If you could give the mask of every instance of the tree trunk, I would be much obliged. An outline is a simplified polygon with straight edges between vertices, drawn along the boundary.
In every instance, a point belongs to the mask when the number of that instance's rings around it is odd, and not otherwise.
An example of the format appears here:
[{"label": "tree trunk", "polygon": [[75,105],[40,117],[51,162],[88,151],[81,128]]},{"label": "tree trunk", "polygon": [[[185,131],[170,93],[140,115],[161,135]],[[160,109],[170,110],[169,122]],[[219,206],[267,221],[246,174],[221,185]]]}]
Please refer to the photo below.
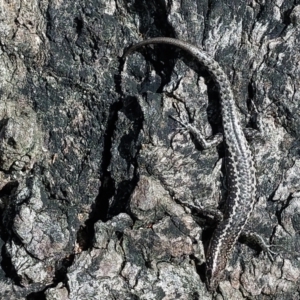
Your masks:
[{"label": "tree trunk", "polygon": [[[1,238],[0,299],[213,299],[299,299],[300,263],[300,141],[300,1],[200,1],[108,0],[90,1],[2,0],[0,7],[0,71],[0,139],[0,192],[2,221]],[[156,45],[143,47],[129,57],[125,64],[121,57],[125,49],[138,41],[157,36],[173,37],[192,43],[207,52],[220,64],[231,83],[243,130],[259,132],[249,142],[255,161],[258,193],[255,209],[246,227],[262,236],[276,254],[273,261],[253,244],[237,242],[227,266],[225,276],[214,294],[208,291],[205,284],[205,250],[216,224],[210,216],[200,214],[186,207],[218,208],[224,213],[226,193],[225,143],[203,150],[192,137],[179,129],[178,115],[190,121],[207,137],[222,132],[222,118],[217,84],[204,67],[187,54],[169,45]]]}]

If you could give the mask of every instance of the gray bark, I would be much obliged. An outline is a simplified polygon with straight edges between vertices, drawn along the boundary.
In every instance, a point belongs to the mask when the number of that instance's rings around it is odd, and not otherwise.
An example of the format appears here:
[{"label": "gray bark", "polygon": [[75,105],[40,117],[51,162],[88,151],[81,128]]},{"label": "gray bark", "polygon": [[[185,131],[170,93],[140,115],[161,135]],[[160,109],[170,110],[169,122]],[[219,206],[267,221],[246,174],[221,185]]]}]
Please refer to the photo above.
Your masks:
[{"label": "gray bark", "polygon": [[[0,299],[244,299],[299,299],[300,254],[300,140],[300,1],[256,1],[163,1],[153,0],[45,1],[2,0],[0,4],[0,163],[1,244]],[[138,41],[155,36],[177,37],[201,47],[219,62],[231,81],[243,128],[260,130],[260,137],[249,140],[256,164],[258,187],[257,204],[247,227],[262,236],[277,254],[272,262],[258,247],[238,242],[227,267],[226,277],[214,295],[208,292],[205,285],[205,250],[215,224],[208,218],[186,208],[185,204],[210,208],[221,207],[226,197],[226,171],[224,167],[225,150],[223,145],[206,150],[201,149],[190,135],[178,131],[179,124],[169,116],[178,117],[178,112],[190,119],[207,136],[222,132],[219,97],[216,85],[204,68],[196,63],[187,55],[170,46],[148,46],[128,58],[126,70],[121,59],[124,49]]]}]

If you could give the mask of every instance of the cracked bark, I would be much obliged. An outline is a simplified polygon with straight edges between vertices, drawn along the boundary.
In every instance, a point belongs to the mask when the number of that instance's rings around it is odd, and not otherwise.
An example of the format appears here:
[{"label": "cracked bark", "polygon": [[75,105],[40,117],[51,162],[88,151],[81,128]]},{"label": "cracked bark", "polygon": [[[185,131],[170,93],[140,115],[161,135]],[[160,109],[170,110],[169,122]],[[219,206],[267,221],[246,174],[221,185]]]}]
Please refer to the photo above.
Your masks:
[{"label": "cracked bark", "polygon": [[[17,1],[2,0],[0,8],[0,97],[0,167],[1,241],[0,298],[7,299],[220,299],[299,299],[300,161],[299,153],[300,119],[299,69],[300,13],[299,1],[172,1]],[[263,236],[278,254],[272,262],[255,247],[238,242],[227,267],[226,277],[214,295],[207,292],[204,282],[205,250],[215,223],[184,208],[184,204],[207,207],[219,207],[226,198],[226,172],[224,165],[225,150],[223,145],[203,151],[188,135],[177,131],[178,124],[169,116],[177,117],[178,109],[208,136],[222,132],[219,99],[215,84],[202,66],[197,64],[187,55],[169,46],[158,45],[146,47],[128,58],[126,74],[121,85],[122,62],[120,58],[125,48],[138,41],[155,36],[176,37],[202,47],[220,63],[231,82],[243,127],[259,129],[263,138],[249,141],[256,163],[258,187],[258,200],[248,227]]]}]

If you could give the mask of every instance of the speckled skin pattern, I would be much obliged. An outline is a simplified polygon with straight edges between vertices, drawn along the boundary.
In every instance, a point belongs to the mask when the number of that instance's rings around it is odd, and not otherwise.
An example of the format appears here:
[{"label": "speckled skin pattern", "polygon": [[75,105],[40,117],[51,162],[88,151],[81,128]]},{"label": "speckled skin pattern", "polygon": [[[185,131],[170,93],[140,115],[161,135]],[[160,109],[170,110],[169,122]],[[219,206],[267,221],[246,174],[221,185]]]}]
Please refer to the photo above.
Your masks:
[{"label": "speckled skin pattern", "polygon": [[240,124],[230,83],[226,75],[220,66],[215,60],[202,50],[186,42],[171,38],[159,37],[143,41],[134,45],[125,53],[124,58],[137,49],[145,45],[152,44],[168,44],[179,47],[187,52],[195,58],[203,65],[207,68],[218,86],[221,100],[224,137],[227,149],[226,164],[229,191],[226,203],[226,209],[223,219],[218,225],[213,234],[206,255],[206,274],[207,286],[210,291],[214,291],[223,277],[227,262],[231,255],[232,250],[252,211],[255,201],[256,185],[255,170],[252,155]]}]

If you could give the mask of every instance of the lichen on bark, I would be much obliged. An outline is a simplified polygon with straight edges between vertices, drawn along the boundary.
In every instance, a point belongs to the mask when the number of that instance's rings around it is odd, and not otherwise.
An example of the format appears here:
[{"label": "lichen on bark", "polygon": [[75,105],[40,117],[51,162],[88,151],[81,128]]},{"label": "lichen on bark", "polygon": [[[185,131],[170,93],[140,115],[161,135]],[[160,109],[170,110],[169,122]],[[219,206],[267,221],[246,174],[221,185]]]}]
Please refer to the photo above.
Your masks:
[{"label": "lichen on bark", "polygon": [[[0,7],[0,183],[1,237],[0,299],[220,299],[267,299],[293,299],[299,287],[299,186],[300,82],[299,78],[300,4],[296,1],[194,1],[98,0],[70,1],[2,0]],[[177,117],[179,111],[207,136],[222,132],[222,120],[217,86],[203,66],[196,64],[190,57],[170,46],[155,45],[142,49],[128,58],[126,70],[121,59],[124,49],[138,41],[157,36],[177,37],[201,47],[220,63],[231,83],[243,128],[258,129],[262,138],[249,140],[257,168],[258,200],[248,227],[263,236],[278,254],[272,262],[257,248],[238,242],[227,268],[227,274],[215,294],[210,294],[205,287],[205,249],[214,226],[209,216],[199,216],[184,206],[222,207],[227,194],[224,144],[204,151],[188,134],[178,131],[179,124],[171,117]]]}]

